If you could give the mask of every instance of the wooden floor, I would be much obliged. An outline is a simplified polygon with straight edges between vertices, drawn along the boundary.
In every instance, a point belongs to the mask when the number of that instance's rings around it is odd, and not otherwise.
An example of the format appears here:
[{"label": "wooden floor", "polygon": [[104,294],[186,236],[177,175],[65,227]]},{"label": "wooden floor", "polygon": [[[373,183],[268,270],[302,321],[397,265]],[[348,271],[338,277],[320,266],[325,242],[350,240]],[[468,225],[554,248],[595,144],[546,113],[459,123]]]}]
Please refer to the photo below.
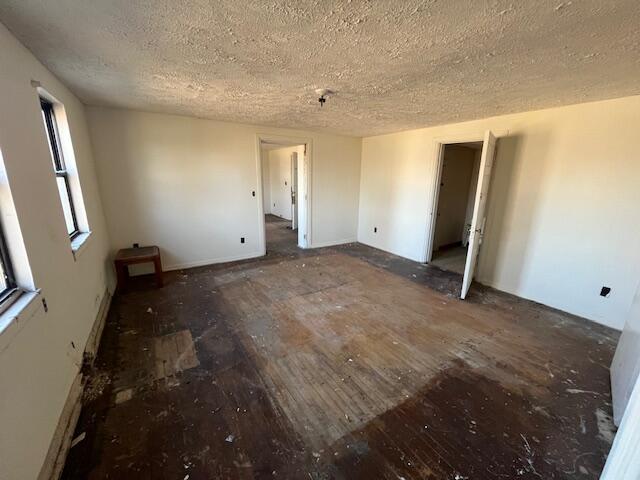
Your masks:
[{"label": "wooden floor", "polygon": [[152,278],[135,278],[129,292],[114,299],[96,365],[92,370],[77,434],[87,434],[70,452],[64,478],[209,479],[215,478],[366,479],[597,479],[613,436],[608,370],[618,336],[613,331],[561,312],[476,285],[467,301],[457,300],[460,276],[356,244],[317,250],[298,250],[288,222],[267,218],[268,255],[260,259],[169,273],[164,289],[155,290]]}]

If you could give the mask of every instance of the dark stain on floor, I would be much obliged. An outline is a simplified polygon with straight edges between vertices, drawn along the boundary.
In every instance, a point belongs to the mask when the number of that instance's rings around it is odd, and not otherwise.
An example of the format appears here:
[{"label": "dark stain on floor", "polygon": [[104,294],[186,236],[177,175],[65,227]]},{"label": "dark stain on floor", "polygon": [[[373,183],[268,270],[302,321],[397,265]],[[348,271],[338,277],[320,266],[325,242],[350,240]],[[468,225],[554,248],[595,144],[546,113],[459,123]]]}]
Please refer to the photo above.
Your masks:
[{"label": "dark stain on floor", "polygon": [[[234,283],[252,285],[249,270],[274,266],[289,260],[310,259],[333,254],[343,254],[437,292],[443,300],[455,302],[461,277],[358,244],[304,251],[295,247],[295,235],[282,220],[267,218],[268,254],[264,258],[167,273],[165,288],[156,291],[151,277],[133,278],[129,292],[114,297],[95,365],[87,372],[88,382],[76,435],[86,434],[70,451],[62,477],[70,479],[209,479],[213,478],[368,479],[537,479],[598,478],[613,435],[608,372],[618,333],[600,325],[475,284],[466,304],[490,309],[498,317],[506,316],[526,335],[548,347],[547,358],[535,358],[524,367],[497,360],[488,367],[457,357],[424,385],[417,385],[414,393],[321,449],[305,442],[305,425],[295,424],[274,397],[264,363],[234,306],[219,291]],[[308,339],[287,339],[287,348],[303,348]],[[321,389],[338,389],[329,384],[317,387],[319,395],[330,395]],[[538,352],[519,352],[525,358]],[[267,302],[261,298],[246,301]]]},{"label": "dark stain on floor", "polygon": [[373,420],[364,427],[342,439],[324,453],[319,463],[320,477],[341,479],[358,478],[424,478],[445,479],[536,478],[551,479],[598,478],[609,443],[600,438],[596,417],[585,419],[576,435],[568,435],[562,423],[575,416],[574,399],[559,384],[544,398],[532,399],[505,389],[500,383],[484,376],[461,361],[436,377],[416,395]]}]

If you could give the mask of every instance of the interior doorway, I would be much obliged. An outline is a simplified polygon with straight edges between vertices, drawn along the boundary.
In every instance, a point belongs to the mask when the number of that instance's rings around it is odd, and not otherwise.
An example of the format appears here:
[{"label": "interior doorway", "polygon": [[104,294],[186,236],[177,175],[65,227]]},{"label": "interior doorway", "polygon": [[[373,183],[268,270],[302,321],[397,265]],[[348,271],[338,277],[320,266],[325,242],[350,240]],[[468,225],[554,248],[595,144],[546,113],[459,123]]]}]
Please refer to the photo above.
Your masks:
[{"label": "interior doorway", "polygon": [[444,146],[444,150],[440,180],[434,236],[432,244],[431,263],[437,267],[463,275],[466,257],[479,170],[482,142],[459,144],[449,144]]},{"label": "interior doorway", "polygon": [[306,248],[308,235],[306,218],[307,202],[307,182],[308,160],[307,156],[308,148],[307,143],[299,143],[289,140],[268,140],[260,139],[260,153],[262,208],[264,223],[265,253],[274,252],[289,253],[299,247]]},{"label": "interior doorway", "polygon": [[465,299],[474,276],[480,246],[483,237],[486,219],[485,210],[495,151],[496,139],[491,131],[486,131],[482,141],[477,141],[441,143],[438,151],[437,172],[435,179],[433,204],[427,242],[426,262],[462,275],[461,290],[461,298]]}]

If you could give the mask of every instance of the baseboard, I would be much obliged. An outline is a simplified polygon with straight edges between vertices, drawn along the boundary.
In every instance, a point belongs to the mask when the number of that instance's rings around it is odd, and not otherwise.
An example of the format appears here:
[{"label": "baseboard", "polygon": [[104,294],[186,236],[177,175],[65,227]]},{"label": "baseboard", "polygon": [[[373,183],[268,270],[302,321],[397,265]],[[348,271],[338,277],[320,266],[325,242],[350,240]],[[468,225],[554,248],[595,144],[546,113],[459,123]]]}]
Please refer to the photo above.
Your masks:
[{"label": "baseboard", "polygon": [[252,253],[240,255],[225,257],[219,257],[217,258],[171,265],[164,266],[163,270],[168,271],[179,270],[204,266],[215,264],[225,263],[237,261],[250,259],[259,257],[264,256],[264,253],[256,252],[252,252]]},{"label": "baseboard", "polygon": [[89,358],[94,359],[97,353],[103,330],[105,325],[108,312],[111,304],[112,295],[107,289],[104,294],[99,308],[97,317],[89,336],[85,348],[85,358],[89,357]]},{"label": "baseboard", "polygon": [[[60,478],[73,437],[74,432],[81,412],[83,391],[84,387],[82,371],[79,371],[74,379],[58,422],[43,465],[38,476],[38,480],[56,480]],[[111,294],[107,289],[104,294],[95,320],[85,347],[84,356],[85,361],[92,363],[96,356],[112,298]]]},{"label": "baseboard", "polygon": [[80,413],[82,405],[83,384],[82,379],[82,373],[78,372],[71,387],[68,397],[60,417],[45,460],[38,476],[38,480],[58,480],[61,475]]},{"label": "baseboard", "polygon": [[368,247],[387,253],[409,260],[420,263],[426,263],[425,257],[421,259],[417,258],[411,257],[406,255],[395,251],[389,250],[379,245],[375,245],[362,240],[357,240],[357,242]]},{"label": "baseboard", "polygon": [[311,246],[310,248],[321,248],[340,245],[357,242],[356,238],[348,238],[346,239],[323,242],[314,242]]}]

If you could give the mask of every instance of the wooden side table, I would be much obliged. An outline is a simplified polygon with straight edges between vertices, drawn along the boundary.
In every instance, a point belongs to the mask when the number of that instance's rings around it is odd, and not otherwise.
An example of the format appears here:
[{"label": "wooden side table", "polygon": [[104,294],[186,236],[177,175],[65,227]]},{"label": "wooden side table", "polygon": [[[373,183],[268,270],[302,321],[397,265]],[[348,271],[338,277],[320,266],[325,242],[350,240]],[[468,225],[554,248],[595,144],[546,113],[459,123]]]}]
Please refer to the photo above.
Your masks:
[{"label": "wooden side table", "polygon": [[155,275],[158,288],[163,287],[163,274],[159,247],[155,246],[147,246],[149,247],[130,248],[122,249],[117,252],[114,262],[117,275],[117,288],[124,290],[126,287],[126,283],[129,276],[128,266],[141,263],[153,263],[155,268]]}]

